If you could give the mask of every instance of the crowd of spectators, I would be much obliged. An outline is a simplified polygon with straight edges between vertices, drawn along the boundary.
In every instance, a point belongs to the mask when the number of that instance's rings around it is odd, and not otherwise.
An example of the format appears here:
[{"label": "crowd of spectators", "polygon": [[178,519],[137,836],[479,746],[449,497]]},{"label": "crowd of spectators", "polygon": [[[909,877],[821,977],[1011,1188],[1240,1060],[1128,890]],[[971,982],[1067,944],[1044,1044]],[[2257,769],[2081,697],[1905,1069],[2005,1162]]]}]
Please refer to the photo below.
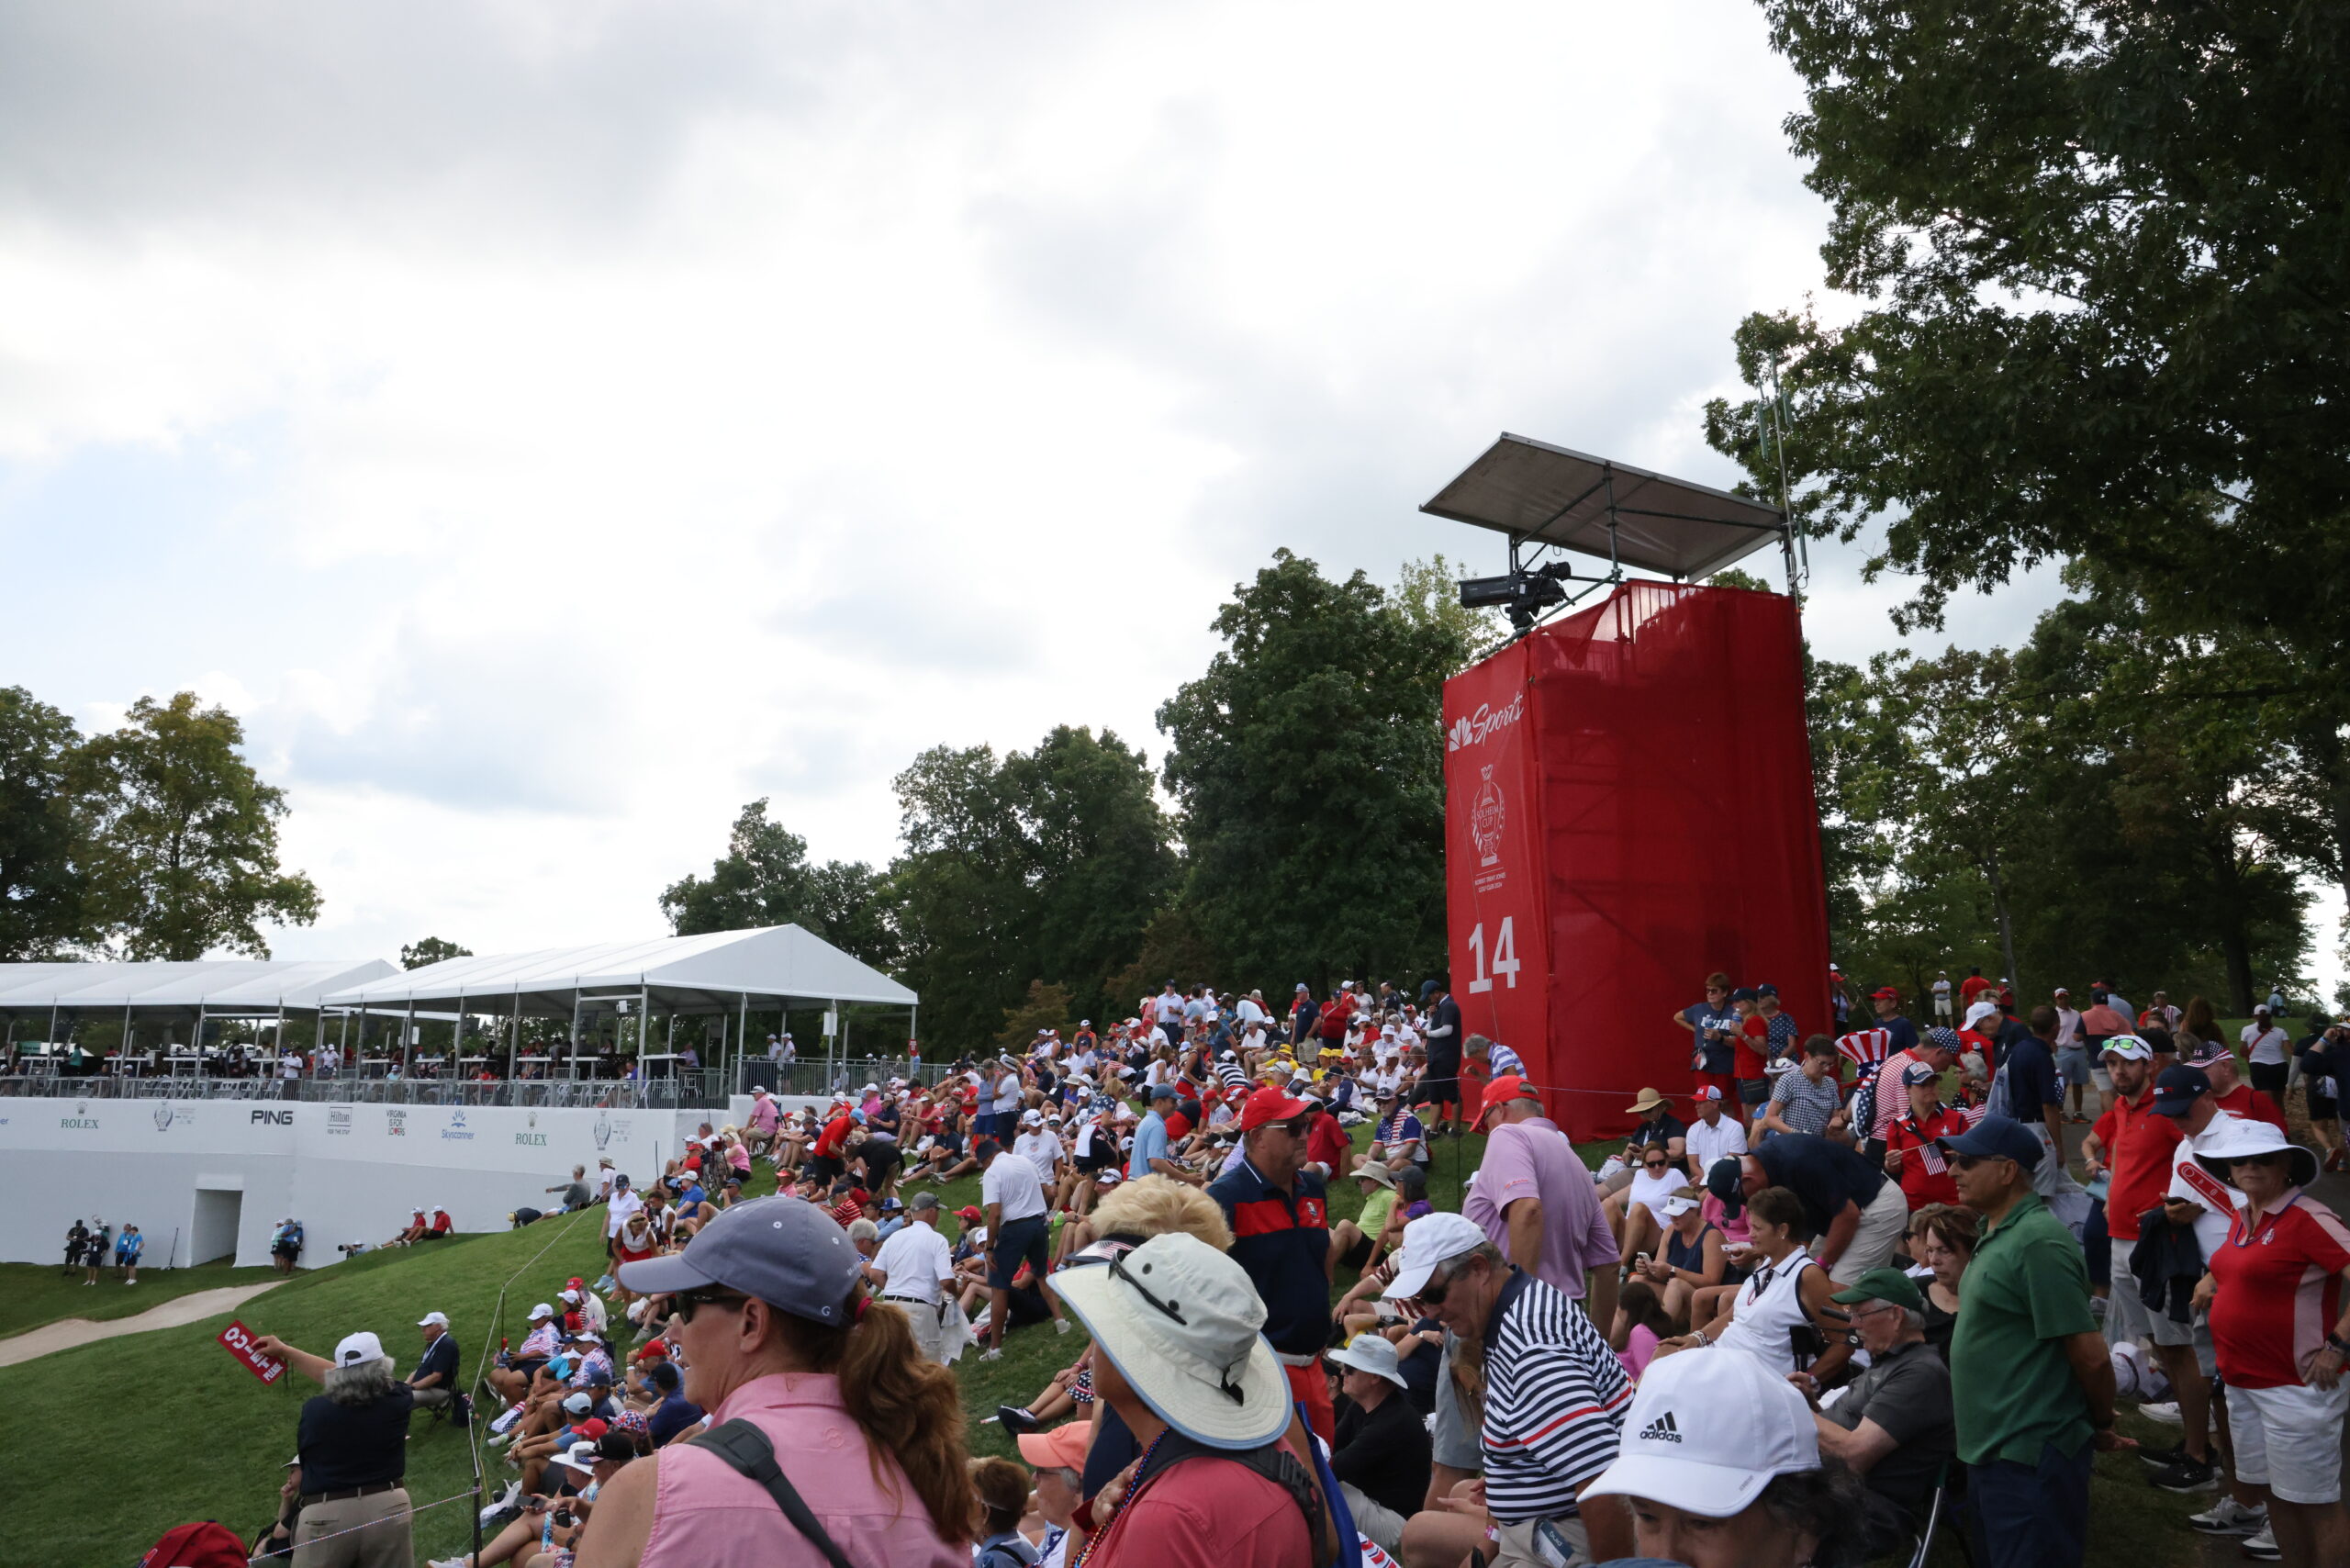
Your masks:
[{"label": "crowd of spectators", "polygon": [[[2080,1563],[2088,1541],[2088,1474],[2125,1402],[2182,1427],[2177,1449],[2138,1452],[2152,1486],[2218,1493],[2197,1528],[2239,1538],[2247,1555],[2334,1564],[2350,1555],[2338,1487],[2350,1342],[2350,1232],[2304,1190],[2342,1150],[2336,1129],[2296,1144],[2272,1109],[2289,1084],[2242,1083],[2201,1003],[2135,1013],[2105,985],[2076,1015],[2063,993],[2028,1016],[1977,972],[1920,1031],[1885,990],[1864,1028],[1807,1037],[1767,988],[1713,980],[1676,1019],[1694,1053],[1689,1092],[1643,1089],[1621,1107],[1631,1129],[1595,1171],[1546,1113],[1552,1096],[1505,1044],[1466,1035],[1441,982],[1415,998],[1347,986],[1324,1002],[1167,991],[1099,1035],[1088,1025],[925,1085],[890,1080],[798,1112],[759,1092],[743,1128],[708,1126],[642,1187],[607,1164],[549,1188],[565,1212],[601,1207],[608,1271],[554,1289],[470,1392],[445,1317],[428,1314],[415,1372],[398,1380],[371,1335],[346,1339],[331,1362],[264,1339],[328,1392],[307,1405],[284,1539],[367,1543],[307,1562],[406,1562],[398,1447],[409,1411],[484,1402],[489,1445],[511,1469],[479,1561],[559,1568],[742,1561],[1278,1568],[1337,1562],[1505,1568],[1639,1560],[1823,1568],[1909,1552],[1934,1519],[1964,1531],[1975,1568]],[[973,1460],[952,1362],[1042,1324],[1083,1338],[1028,1400],[993,1412],[1021,1458]],[[1455,1210],[1430,1201],[1431,1148],[1473,1131],[1485,1142]],[[2331,1023],[2287,1059],[2312,1106],[2333,1107]],[[934,1185],[976,1174],[980,1202],[949,1212]],[[740,1196],[758,1159],[775,1168],[777,1196]]]}]

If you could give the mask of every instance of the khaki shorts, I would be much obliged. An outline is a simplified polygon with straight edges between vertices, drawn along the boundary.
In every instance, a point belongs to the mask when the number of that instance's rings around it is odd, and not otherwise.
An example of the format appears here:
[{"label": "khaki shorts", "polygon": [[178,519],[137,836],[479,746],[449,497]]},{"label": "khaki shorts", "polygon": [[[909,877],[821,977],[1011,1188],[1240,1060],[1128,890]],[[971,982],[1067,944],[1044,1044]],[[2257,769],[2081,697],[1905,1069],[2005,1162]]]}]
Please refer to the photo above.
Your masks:
[{"label": "khaki shorts", "polygon": [[[2109,1305],[2105,1321],[2105,1336],[2109,1345],[2143,1338],[2157,1346],[2171,1347],[2188,1346],[2193,1342],[2193,1325],[2176,1322],[2165,1313],[2156,1313],[2146,1306],[2134,1280],[2124,1271],[2116,1271],[2109,1294]],[[2114,1245],[2118,1253],[2125,1244],[2118,1241]]]}]

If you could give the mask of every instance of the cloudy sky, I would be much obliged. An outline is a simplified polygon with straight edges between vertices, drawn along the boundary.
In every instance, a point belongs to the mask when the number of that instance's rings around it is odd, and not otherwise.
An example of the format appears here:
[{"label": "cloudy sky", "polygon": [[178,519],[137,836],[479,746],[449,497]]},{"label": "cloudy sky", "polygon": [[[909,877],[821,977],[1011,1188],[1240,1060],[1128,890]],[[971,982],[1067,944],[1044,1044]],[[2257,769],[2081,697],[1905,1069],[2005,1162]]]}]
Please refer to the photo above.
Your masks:
[{"label": "cloudy sky", "polygon": [[[1417,515],[1416,506],[1505,428],[1720,484],[1732,477],[1698,436],[1702,401],[1736,389],[1729,337],[1740,316],[1815,292],[1823,218],[1779,128],[1800,96],[1748,0],[1648,6],[498,3],[287,4],[0,7],[0,539],[14,581],[1,675],[101,727],[138,695],[191,688],[242,715],[264,772],[292,790],[286,858],[320,882],[325,916],[277,942],[283,956],[377,956],[428,932],[484,950],[657,933],[657,889],[711,858],[741,801],[765,793],[819,856],[886,859],[895,841],[890,777],[933,743],[1026,747],[1057,722],[1111,728],[1160,755],[1152,710],[1209,656],[1214,607],[1279,545],[1382,578],[1431,552],[1494,571],[1499,540]],[[1861,585],[1851,553],[1818,555],[1810,635],[1839,657],[1888,645],[1898,584]],[[2053,592],[2042,581],[2005,594],[2019,633]]]}]

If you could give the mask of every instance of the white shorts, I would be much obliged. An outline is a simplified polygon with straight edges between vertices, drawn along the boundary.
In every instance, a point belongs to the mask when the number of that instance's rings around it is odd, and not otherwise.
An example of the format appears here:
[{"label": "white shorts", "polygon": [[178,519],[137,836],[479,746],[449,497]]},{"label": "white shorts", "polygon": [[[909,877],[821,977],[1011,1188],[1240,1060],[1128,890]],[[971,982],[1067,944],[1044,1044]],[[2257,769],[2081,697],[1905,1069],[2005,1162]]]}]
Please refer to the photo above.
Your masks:
[{"label": "white shorts", "polygon": [[2250,1389],[2231,1387],[2226,1390],[2234,1449],[2234,1475],[2242,1483],[2267,1485],[2277,1498],[2293,1504],[2320,1505],[2336,1502],[2341,1495],[2342,1449],[2345,1417],[2350,1417],[2350,1379],[2325,1392],[2310,1386]]}]

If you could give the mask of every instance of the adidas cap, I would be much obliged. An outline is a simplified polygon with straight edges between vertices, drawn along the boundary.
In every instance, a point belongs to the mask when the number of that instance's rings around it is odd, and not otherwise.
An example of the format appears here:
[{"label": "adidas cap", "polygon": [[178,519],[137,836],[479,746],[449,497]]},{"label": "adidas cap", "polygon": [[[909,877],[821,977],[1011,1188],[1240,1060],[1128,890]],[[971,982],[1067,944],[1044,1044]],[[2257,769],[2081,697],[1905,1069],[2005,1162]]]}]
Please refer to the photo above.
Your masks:
[{"label": "adidas cap", "polygon": [[1639,1496],[1699,1516],[1726,1519],[1749,1506],[1775,1475],[1820,1469],[1817,1427],[1802,1394],[1755,1358],[1737,1350],[1712,1346],[1652,1361],[1636,1389],[1624,1423],[1618,1456],[1583,1494]]}]

